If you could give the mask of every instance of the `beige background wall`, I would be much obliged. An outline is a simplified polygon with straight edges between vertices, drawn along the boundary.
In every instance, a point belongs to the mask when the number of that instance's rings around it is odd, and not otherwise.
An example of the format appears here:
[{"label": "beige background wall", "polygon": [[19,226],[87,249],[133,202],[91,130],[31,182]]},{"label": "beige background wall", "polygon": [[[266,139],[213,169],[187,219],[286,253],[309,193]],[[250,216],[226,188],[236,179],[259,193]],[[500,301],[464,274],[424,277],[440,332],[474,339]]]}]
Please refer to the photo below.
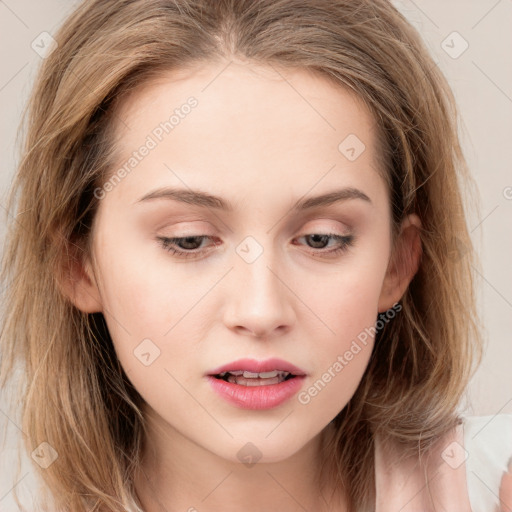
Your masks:
[{"label": "beige background wall", "polygon": [[481,257],[482,265],[479,286],[479,309],[487,345],[484,359],[470,386],[468,412],[480,415],[492,415],[502,412],[512,412],[512,238],[512,39],[510,31],[512,24],[512,2],[503,0],[400,0],[394,2],[422,34],[440,68],[446,75],[458,102],[461,118],[461,137],[468,162],[481,196],[481,212],[470,215],[469,224],[472,236]]},{"label": "beige background wall", "polygon": [[[512,413],[512,267],[512,65],[511,52],[512,0],[395,0],[395,4],[421,32],[438,64],[447,77],[455,93],[461,113],[461,136],[471,170],[481,193],[481,213],[471,212],[469,225],[482,260],[483,268],[479,285],[479,306],[487,344],[485,358],[470,386],[467,413],[481,415],[492,415],[502,412]],[[75,2],[60,0],[0,0],[0,60],[1,64],[0,87],[0,151],[2,155],[0,178],[0,215],[4,215],[5,195],[15,167],[15,135],[22,108],[41,58],[31,47],[33,41],[39,41],[41,32],[54,33],[62,18],[72,9]],[[0,418],[15,434],[14,418],[10,422],[4,414],[4,402],[0,399]],[[0,499],[10,490],[5,485],[0,462]],[[0,235],[3,239],[5,226],[3,216],[0,222]]]}]

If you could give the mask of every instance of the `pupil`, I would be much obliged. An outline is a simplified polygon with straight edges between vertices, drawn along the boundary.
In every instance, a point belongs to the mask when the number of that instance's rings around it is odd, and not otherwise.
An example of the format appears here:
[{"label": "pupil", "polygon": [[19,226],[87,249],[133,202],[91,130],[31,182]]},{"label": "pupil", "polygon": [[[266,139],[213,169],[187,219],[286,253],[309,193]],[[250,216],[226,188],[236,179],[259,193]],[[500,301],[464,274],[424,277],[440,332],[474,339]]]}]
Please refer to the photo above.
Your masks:
[{"label": "pupil", "polygon": [[[200,245],[201,241],[200,242],[200,237],[195,236],[195,237],[184,237],[180,243],[184,249],[195,249]],[[199,240],[199,244],[196,242]],[[192,247],[189,247],[191,243]]]},{"label": "pupil", "polygon": [[[328,237],[329,239],[328,235],[312,234],[314,235],[307,235],[311,241],[311,239],[317,239],[313,241],[313,244],[318,244],[319,242],[321,247],[322,246],[323,247],[327,241]],[[315,248],[319,248],[317,245],[313,245]],[[320,241],[318,240],[319,238],[320,240]]]}]

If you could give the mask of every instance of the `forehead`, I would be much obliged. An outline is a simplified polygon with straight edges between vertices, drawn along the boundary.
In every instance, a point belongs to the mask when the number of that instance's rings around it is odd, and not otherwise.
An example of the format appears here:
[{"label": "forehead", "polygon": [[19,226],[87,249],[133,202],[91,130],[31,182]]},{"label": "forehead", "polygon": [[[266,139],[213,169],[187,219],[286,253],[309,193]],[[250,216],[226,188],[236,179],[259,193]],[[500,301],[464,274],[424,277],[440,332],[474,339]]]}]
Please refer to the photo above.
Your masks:
[{"label": "forehead", "polygon": [[[136,151],[151,140],[151,149],[119,188],[145,189],[145,183],[158,175],[160,181],[176,180],[177,173],[185,177],[189,185],[217,182],[221,190],[225,184],[249,186],[259,183],[306,187],[328,174],[328,180],[338,181],[340,174],[361,180],[376,180],[381,170],[380,159],[377,153],[377,128],[373,117],[363,102],[351,91],[318,74],[305,69],[288,69],[237,62],[203,64],[192,68],[166,72],[151,82],[139,87],[123,100],[116,110],[115,123],[117,166],[125,165]],[[184,108],[190,101],[193,97],[196,106]],[[336,172],[327,172],[334,167]]]},{"label": "forehead", "polygon": [[304,68],[286,68],[247,63],[230,62],[218,64],[211,63],[163,72],[148,83],[143,83],[126,96],[118,107],[115,125],[117,134],[129,145],[132,135],[137,135],[134,129],[149,129],[168,119],[170,115],[192,96],[198,100],[198,108],[194,108],[195,130],[208,122],[214,122],[220,127],[236,129],[243,128],[243,134],[254,133],[284,127],[290,134],[299,130],[307,133],[342,136],[344,131],[350,129],[359,136],[372,135],[376,127],[373,117],[364,103],[353,91],[334,82],[334,80]]}]

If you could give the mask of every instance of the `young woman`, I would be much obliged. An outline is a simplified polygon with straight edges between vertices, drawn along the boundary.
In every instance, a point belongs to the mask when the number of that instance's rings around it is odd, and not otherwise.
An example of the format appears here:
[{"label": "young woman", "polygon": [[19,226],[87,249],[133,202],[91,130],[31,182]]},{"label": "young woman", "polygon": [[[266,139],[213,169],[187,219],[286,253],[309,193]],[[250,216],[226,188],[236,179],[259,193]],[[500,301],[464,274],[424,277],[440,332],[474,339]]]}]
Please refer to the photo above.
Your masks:
[{"label": "young woman", "polygon": [[[22,404],[24,441],[47,491],[37,497],[50,511],[281,510],[408,512],[438,510],[463,511],[511,507],[509,477],[500,478],[512,453],[512,416],[499,416],[477,436],[467,437],[475,423],[457,413],[461,397],[481,354],[471,275],[473,259],[459,181],[468,177],[458,139],[453,96],[415,31],[387,0],[301,0],[89,0],[80,5],[55,36],[56,44],[44,60],[30,103],[25,148],[13,188],[11,210],[14,214],[4,260],[6,310],[2,336],[2,374],[4,385],[17,362],[23,364],[25,385],[16,399]],[[484,470],[492,472],[489,490],[472,488],[471,475]]]}]

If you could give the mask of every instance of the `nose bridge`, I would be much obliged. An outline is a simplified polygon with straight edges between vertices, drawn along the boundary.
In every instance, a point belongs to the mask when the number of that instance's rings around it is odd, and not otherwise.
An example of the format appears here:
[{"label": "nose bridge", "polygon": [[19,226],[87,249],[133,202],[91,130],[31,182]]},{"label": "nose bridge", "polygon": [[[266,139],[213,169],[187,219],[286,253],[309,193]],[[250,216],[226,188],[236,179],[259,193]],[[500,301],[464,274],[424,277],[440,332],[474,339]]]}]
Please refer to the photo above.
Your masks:
[{"label": "nose bridge", "polygon": [[258,334],[268,334],[276,328],[290,324],[293,310],[290,301],[290,291],[285,285],[279,270],[280,266],[277,262],[277,256],[270,243],[264,245],[252,237],[246,237],[236,248],[237,253],[232,274],[233,286],[226,322],[232,327],[244,328]]}]

